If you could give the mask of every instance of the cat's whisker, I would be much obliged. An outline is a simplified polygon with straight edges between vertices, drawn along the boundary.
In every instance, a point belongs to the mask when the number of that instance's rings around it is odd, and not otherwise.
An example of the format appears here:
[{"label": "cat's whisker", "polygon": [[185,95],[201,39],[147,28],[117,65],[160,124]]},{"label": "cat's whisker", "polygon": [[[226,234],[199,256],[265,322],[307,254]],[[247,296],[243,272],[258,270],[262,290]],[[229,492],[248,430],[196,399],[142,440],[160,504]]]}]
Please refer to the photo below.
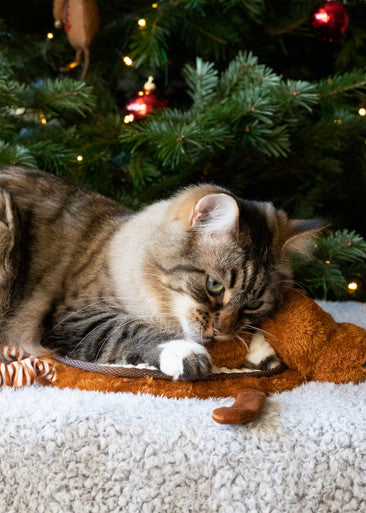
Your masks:
[{"label": "cat's whisker", "polygon": [[102,343],[100,346],[95,358],[95,363],[98,362],[98,358],[101,352],[101,351],[108,341],[111,339],[112,335],[111,336],[106,338]]},{"label": "cat's whisker", "polygon": [[[83,307],[80,309],[73,312],[60,321],[54,326],[53,325],[53,330],[55,330],[58,326],[79,313],[97,304],[103,303],[103,301],[97,301]],[[108,305],[109,308],[117,308],[112,306],[114,305]]]},{"label": "cat's whisker", "polygon": [[300,289],[306,293],[306,294],[310,294],[311,293],[311,289],[303,284],[302,284],[299,282],[294,282],[295,286],[296,284],[298,288],[294,288],[293,291],[299,294],[301,294]]},{"label": "cat's whisker", "polygon": [[78,349],[84,340],[93,333],[97,330],[103,326],[103,322],[102,324],[99,324],[84,336],[72,349],[70,353],[70,354],[74,353],[76,349]]},{"label": "cat's whisker", "polygon": [[[104,300],[100,300],[102,301],[97,301],[89,304],[77,310],[64,318],[57,323],[52,329],[55,330],[58,326],[62,324],[74,316],[91,307],[104,302]],[[150,316],[146,316],[146,314],[143,318],[149,318],[155,317],[157,318],[167,316],[167,317],[171,316],[173,317],[172,313],[168,310],[167,310],[165,311],[164,311],[160,314],[151,314]],[[115,306],[110,304],[105,306],[108,309],[116,309],[120,308],[119,306]],[[142,318],[140,317],[136,317],[136,319],[140,319]]]},{"label": "cat's whisker", "polygon": [[274,338],[272,339],[278,340],[278,337],[277,337],[269,332],[258,327],[247,324],[246,326],[262,333],[268,335],[268,336]]},{"label": "cat's whisker", "polygon": [[[295,285],[299,288],[303,290],[305,292],[307,292],[306,288],[309,290],[309,288],[307,287],[305,287],[305,285],[297,281],[290,279],[288,280],[280,280],[275,282],[274,281],[272,285],[274,286],[281,283],[290,283]],[[292,289],[293,291],[298,293],[299,291],[296,289]]]},{"label": "cat's whisker", "polygon": [[234,339],[235,338],[236,338],[243,343],[247,350],[248,351],[249,351],[249,347],[245,340],[240,336],[239,335],[235,335]]}]

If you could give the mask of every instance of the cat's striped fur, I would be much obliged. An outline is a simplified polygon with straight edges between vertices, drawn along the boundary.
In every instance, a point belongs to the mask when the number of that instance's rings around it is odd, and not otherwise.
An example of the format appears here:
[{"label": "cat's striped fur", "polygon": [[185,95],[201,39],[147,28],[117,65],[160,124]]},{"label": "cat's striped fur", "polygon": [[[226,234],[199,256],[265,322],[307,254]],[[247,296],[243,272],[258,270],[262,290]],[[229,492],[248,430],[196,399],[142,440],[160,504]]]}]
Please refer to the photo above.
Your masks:
[{"label": "cat's striped fur", "polygon": [[[255,325],[275,311],[281,303],[285,291],[291,284],[291,272],[286,251],[299,244],[304,227],[300,222],[290,222],[283,211],[275,210],[271,204],[247,201],[234,197],[222,188],[211,185],[202,185],[185,189],[169,200],[156,203],[135,215],[119,204],[98,194],[85,191],[43,172],[10,167],[0,171],[0,315],[2,339],[6,344],[21,347],[37,355],[52,351],[75,358],[108,363],[138,363],[143,361],[159,367],[176,378],[195,378],[205,376],[210,371],[210,359],[202,344],[209,338],[231,336],[247,325]],[[207,276],[213,277],[224,289],[219,293],[211,294],[207,288]],[[257,310],[246,308],[253,301],[263,302]]]}]

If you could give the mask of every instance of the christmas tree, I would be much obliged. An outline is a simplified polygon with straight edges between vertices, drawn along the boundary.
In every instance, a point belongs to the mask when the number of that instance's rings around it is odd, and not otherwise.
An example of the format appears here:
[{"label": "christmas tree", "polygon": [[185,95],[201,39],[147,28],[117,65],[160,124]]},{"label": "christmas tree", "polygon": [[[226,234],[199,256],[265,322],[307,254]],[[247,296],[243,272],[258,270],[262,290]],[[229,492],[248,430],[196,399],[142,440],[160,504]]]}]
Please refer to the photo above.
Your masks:
[{"label": "christmas tree", "polygon": [[366,34],[364,30],[366,3],[351,0],[345,4],[335,1],[284,0],[280,1],[242,0],[164,0],[155,3],[140,1],[130,4],[115,0],[108,2],[89,0],[55,0],[53,12],[49,0],[19,1],[4,0],[0,7],[2,44],[0,58],[0,165],[14,164],[41,168],[92,188],[136,208],[168,195],[181,186],[202,181],[214,182],[228,187],[242,197],[271,201],[294,217],[321,217],[331,224],[314,246],[314,259],[294,261],[298,283],[316,297],[366,299],[366,224],[365,209],[366,175],[365,171],[366,129]]}]

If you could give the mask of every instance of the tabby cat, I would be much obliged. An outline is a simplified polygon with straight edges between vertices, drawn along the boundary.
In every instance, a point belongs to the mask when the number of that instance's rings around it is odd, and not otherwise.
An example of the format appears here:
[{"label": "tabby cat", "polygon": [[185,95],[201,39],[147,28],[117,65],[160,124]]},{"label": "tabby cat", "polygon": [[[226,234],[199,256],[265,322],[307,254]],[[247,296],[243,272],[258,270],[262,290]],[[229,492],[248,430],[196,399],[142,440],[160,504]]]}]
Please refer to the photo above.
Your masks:
[{"label": "tabby cat", "polygon": [[[269,203],[242,200],[219,186],[205,184],[184,189],[168,200],[157,202],[135,214],[112,200],[69,184],[45,172],[9,167],[0,171],[0,317],[2,338],[7,344],[21,347],[37,355],[51,352],[82,360],[104,363],[137,364],[145,361],[177,379],[198,379],[210,374],[211,362],[203,343],[211,339],[233,336],[259,323],[279,308],[285,292],[292,284],[287,252],[300,249],[312,230],[308,222],[289,220],[283,211],[277,210]],[[260,340],[260,358],[254,354],[252,366],[268,360]]]}]

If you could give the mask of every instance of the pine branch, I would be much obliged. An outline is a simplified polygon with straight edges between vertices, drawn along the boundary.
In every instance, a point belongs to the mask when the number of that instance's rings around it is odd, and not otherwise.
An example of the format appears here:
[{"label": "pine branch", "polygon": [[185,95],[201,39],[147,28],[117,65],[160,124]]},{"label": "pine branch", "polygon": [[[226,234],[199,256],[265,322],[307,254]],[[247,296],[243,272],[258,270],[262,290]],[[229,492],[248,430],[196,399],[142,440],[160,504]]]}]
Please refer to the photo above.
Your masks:
[{"label": "pine branch", "polygon": [[200,111],[213,99],[216,94],[216,92],[218,81],[218,73],[213,63],[203,62],[201,58],[196,58],[196,69],[189,65],[187,65],[183,70],[183,75],[188,87],[188,95],[193,99],[193,109]]},{"label": "pine branch", "polygon": [[366,267],[366,241],[354,231],[343,230],[339,230],[329,234],[325,234],[318,237],[313,249],[313,258],[309,260],[299,256],[293,258],[296,280],[309,289],[314,296],[326,299],[333,298],[341,300],[347,297],[349,291],[347,284],[358,271],[365,275]]},{"label": "pine branch", "polygon": [[279,27],[273,27],[269,26],[266,28],[266,32],[270,35],[275,36],[281,36],[290,32],[292,32],[308,21],[309,17],[309,13],[305,13],[307,14],[298,19],[292,21],[287,25]]},{"label": "pine branch", "polygon": [[359,69],[351,72],[347,72],[343,74],[337,74],[327,79],[320,81],[316,87],[316,90],[322,98],[348,93],[358,90],[362,90],[366,89],[366,69]]},{"label": "pine branch", "polygon": [[279,104],[282,108],[286,108],[294,106],[298,106],[304,108],[310,112],[312,112],[312,106],[316,105],[319,101],[319,96],[316,91],[316,86],[305,81],[293,80],[286,80],[278,85],[276,93],[278,94],[278,100]]},{"label": "pine branch", "polygon": [[290,136],[289,129],[283,120],[287,113],[287,123],[293,124],[293,111],[295,107],[311,112],[312,106],[319,101],[313,85],[302,81],[288,81],[284,82],[267,67],[258,64],[257,59],[250,53],[240,52],[220,76],[212,63],[206,63],[200,59],[196,59],[196,67],[186,66],[184,72],[188,87],[188,93],[193,101],[191,108],[186,111],[164,109],[137,125],[125,127],[121,135],[122,141],[129,144],[133,152],[140,148],[150,152],[161,161],[163,166],[175,168],[188,159],[192,164],[208,155],[214,150],[224,149],[225,146],[236,144],[240,147],[252,146],[265,155],[277,157],[286,157],[290,150]]},{"label": "pine branch", "polygon": [[251,144],[255,146],[259,145],[262,153],[269,156],[277,157],[286,157],[290,150],[290,143],[288,129],[284,126],[279,126],[270,128],[265,126],[261,126],[258,122],[254,122],[243,132],[243,141]]},{"label": "pine branch", "polygon": [[32,155],[30,150],[26,147],[16,144],[10,144],[0,140],[0,166],[15,165],[29,167],[36,167],[37,163],[36,158]]},{"label": "pine branch", "polygon": [[83,82],[70,79],[65,79],[61,80],[57,79],[53,80],[49,79],[45,79],[36,82],[27,87],[26,96],[26,100],[31,108],[45,111],[51,109],[53,113],[58,112],[75,112],[84,117],[88,113],[95,107],[95,99],[90,86],[88,86]]},{"label": "pine branch", "polygon": [[28,146],[30,152],[36,161],[38,167],[42,169],[52,169],[57,174],[61,173],[65,169],[75,163],[75,150],[60,143],[49,140],[45,140],[32,143]]},{"label": "pine branch", "polygon": [[146,26],[142,28],[136,27],[131,40],[130,49],[130,53],[134,63],[134,67],[138,68],[144,65],[152,71],[162,67],[166,67],[168,59],[166,51],[167,49],[167,39],[176,22],[175,12],[168,7],[162,6],[154,15],[146,16]]},{"label": "pine branch", "polygon": [[176,167],[182,160],[189,159],[194,163],[197,159],[198,154],[202,159],[202,152],[217,147],[222,148],[227,132],[226,127],[217,127],[207,126],[203,121],[203,116],[199,122],[193,120],[184,122],[174,122],[167,120],[160,120],[156,117],[132,127],[128,127],[122,132],[121,137],[122,141],[126,143],[132,143],[131,151],[135,151],[139,148],[147,148],[161,161],[163,166]]},{"label": "pine branch", "polygon": [[10,79],[9,74],[5,70],[4,62],[2,62],[0,68],[0,109],[8,109],[11,107],[23,107],[25,102],[25,86],[12,79]]},{"label": "pine branch", "polygon": [[129,173],[132,180],[133,185],[137,188],[144,186],[148,183],[154,180],[162,174],[143,152],[139,152],[141,153],[133,154],[129,164]]}]

